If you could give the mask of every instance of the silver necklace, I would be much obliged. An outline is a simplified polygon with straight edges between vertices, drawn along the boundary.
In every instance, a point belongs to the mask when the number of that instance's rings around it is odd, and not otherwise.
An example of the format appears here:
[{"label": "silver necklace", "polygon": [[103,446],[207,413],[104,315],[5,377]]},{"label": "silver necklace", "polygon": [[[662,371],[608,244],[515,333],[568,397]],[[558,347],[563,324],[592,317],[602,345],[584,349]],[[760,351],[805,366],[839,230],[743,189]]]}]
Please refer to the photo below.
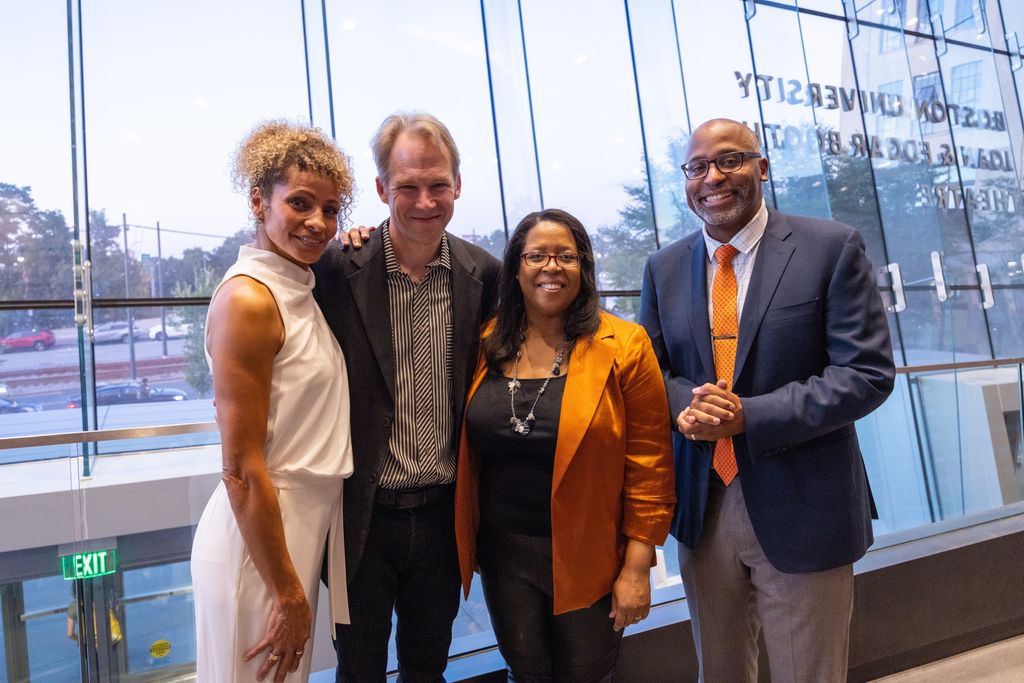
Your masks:
[{"label": "silver necklace", "polygon": [[522,386],[518,378],[518,367],[521,356],[521,351],[517,351],[513,370],[513,376],[508,383],[508,390],[510,394],[511,416],[510,421],[512,433],[526,436],[531,432],[535,421],[534,411],[540,398],[544,394],[551,379],[560,374],[560,368],[564,359],[564,343],[559,345],[552,367],[550,375],[545,379],[536,396],[525,419],[518,418],[515,411],[514,398],[517,391]]}]

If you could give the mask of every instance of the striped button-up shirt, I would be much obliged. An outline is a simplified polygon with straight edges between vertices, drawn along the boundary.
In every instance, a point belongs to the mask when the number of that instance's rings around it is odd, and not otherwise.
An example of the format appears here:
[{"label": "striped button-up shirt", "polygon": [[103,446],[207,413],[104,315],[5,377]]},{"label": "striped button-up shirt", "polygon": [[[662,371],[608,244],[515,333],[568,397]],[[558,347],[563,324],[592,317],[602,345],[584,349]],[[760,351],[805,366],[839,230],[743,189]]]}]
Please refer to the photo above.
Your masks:
[{"label": "striped button-up shirt", "polygon": [[388,489],[406,489],[449,483],[455,480],[455,424],[451,399],[453,376],[451,265],[447,236],[442,236],[440,256],[427,265],[427,275],[418,284],[400,269],[389,235],[389,226],[385,224],[382,231],[383,249],[386,263],[389,305],[396,369],[395,394],[395,415],[379,486]]}]

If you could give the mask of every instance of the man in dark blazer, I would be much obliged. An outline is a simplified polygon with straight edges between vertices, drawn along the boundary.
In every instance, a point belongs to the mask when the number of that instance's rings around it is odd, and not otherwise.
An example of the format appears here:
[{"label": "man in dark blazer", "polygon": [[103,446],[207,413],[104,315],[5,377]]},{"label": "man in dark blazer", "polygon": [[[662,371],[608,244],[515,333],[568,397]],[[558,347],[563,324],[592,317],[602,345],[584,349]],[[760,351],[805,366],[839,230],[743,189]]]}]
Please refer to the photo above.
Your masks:
[{"label": "man in dark blazer", "polygon": [[652,254],[644,271],[640,314],[664,371],[673,420],[678,502],[671,533],[679,540],[680,563],[703,681],[757,681],[757,633],[763,628],[773,681],[842,681],[846,676],[853,597],[853,564],[872,542],[870,492],[853,422],[877,408],[893,389],[894,369],[886,318],[860,234],[836,222],[787,215],[766,209],[760,184],[769,178],[757,136],[739,122],[718,118],[697,127],[689,141],[684,167],[688,205],[704,222],[704,228]]},{"label": "man in dark blazer", "polygon": [[344,484],[345,563],[351,624],[337,625],[338,681],[384,681],[393,611],[398,614],[397,647],[400,679],[409,683],[443,681],[453,622],[458,610],[459,568],[454,536],[453,499],[458,429],[477,354],[480,329],[492,306],[493,286],[500,263],[484,250],[445,231],[461,189],[458,151],[445,125],[425,113],[388,116],[371,143],[378,172],[376,187],[381,200],[389,206],[389,217],[358,250],[333,244],[315,267],[315,297],[344,352],[351,391],[354,473]]}]

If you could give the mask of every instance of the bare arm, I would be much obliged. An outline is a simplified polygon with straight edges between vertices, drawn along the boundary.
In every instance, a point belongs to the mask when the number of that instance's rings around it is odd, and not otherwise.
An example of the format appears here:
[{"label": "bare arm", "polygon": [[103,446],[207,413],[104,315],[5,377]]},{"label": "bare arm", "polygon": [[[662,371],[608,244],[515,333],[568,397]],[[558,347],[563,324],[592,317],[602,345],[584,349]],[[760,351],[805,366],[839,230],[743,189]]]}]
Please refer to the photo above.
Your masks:
[{"label": "bare arm", "polygon": [[[282,681],[287,673],[296,669],[311,631],[311,611],[287,549],[277,496],[265,465],[263,447],[266,437],[273,361],[283,342],[284,328],[273,295],[261,284],[245,276],[235,278],[224,284],[213,302],[207,334],[207,342],[212,360],[216,408],[222,439],[222,477],[241,535],[256,568],[273,598],[274,604],[264,638],[244,654],[248,661],[266,650],[268,658],[258,672],[259,681],[276,666],[275,681]],[[281,658],[271,662],[272,654]]]}]

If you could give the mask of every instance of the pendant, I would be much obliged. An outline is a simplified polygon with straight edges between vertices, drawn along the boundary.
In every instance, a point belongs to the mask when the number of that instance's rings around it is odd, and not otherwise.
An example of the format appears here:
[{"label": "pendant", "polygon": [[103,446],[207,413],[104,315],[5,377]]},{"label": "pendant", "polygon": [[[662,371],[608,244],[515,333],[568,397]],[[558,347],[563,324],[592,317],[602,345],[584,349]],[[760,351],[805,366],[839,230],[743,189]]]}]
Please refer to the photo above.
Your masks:
[{"label": "pendant", "polygon": [[514,395],[517,389],[521,388],[521,384],[515,377],[509,380],[507,385],[509,393]]},{"label": "pendant", "polygon": [[526,420],[520,420],[516,418],[512,418],[512,426],[511,430],[513,434],[518,434],[524,436],[528,435],[532,429],[533,420],[529,418]]}]

